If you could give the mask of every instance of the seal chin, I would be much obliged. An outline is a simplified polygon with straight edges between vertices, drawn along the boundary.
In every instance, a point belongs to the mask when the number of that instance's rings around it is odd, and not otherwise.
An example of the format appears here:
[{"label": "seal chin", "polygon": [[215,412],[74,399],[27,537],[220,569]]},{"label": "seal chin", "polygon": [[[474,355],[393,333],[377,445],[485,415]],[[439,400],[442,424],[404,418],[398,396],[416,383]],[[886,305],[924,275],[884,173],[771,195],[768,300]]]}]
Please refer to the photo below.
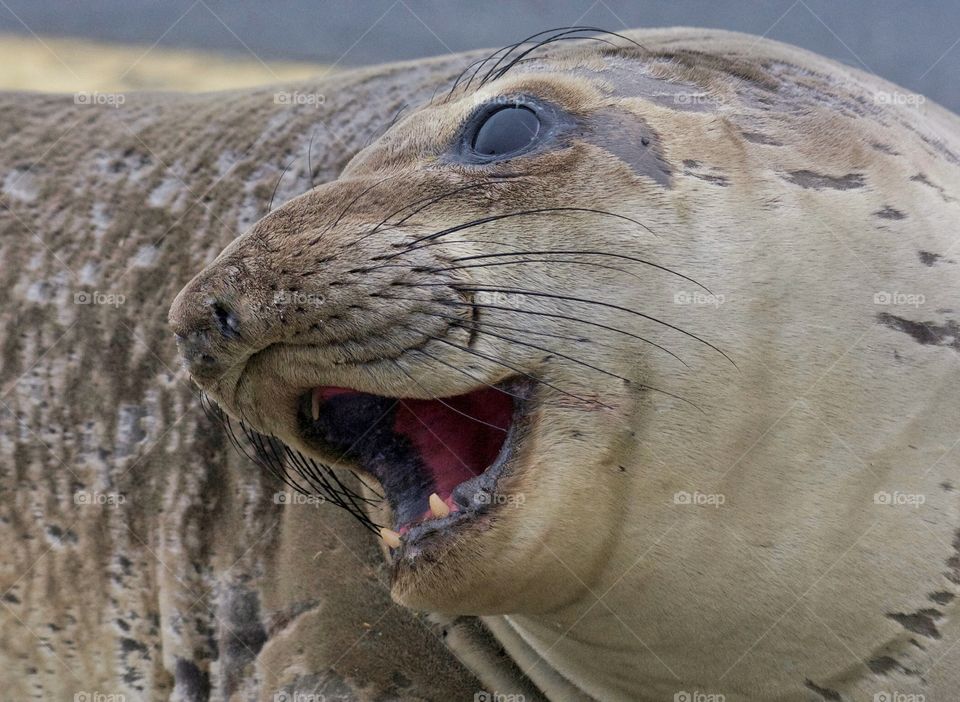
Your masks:
[{"label": "seal chin", "polygon": [[303,393],[299,401],[297,430],[301,440],[318,454],[353,466],[377,479],[392,510],[392,528],[381,528],[381,534],[396,559],[411,560],[429,551],[437,555],[469,535],[489,529],[492,514],[511,499],[503,489],[501,477],[516,471],[530,413],[533,381],[513,379],[496,385],[484,386],[460,395],[435,399],[421,399],[383,396],[341,387],[321,386]]}]

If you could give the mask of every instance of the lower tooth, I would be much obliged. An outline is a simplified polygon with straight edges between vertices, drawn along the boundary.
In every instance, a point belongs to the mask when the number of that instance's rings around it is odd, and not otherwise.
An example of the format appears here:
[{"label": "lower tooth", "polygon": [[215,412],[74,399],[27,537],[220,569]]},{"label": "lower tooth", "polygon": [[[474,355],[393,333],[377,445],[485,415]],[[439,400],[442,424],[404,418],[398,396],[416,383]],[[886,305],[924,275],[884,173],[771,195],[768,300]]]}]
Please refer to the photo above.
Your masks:
[{"label": "lower tooth", "polygon": [[320,398],[318,393],[314,392],[312,396],[311,411],[312,418],[315,422],[319,419],[320,409]]},{"label": "lower tooth", "polygon": [[399,547],[401,542],[400,534],[397,532],[385,527],[380,527],[380,534],[385,543],[391,548],[395,549]]}]

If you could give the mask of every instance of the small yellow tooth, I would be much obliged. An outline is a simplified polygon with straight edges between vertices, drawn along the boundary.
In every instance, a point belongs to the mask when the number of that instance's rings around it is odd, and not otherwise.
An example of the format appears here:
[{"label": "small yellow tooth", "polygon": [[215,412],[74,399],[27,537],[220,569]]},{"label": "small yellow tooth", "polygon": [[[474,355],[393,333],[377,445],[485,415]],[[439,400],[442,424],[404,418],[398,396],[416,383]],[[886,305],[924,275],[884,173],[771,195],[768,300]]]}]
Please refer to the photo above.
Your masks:
[{"label": "small yellow tooth", "polygon": [[395,549],[399,547],[401,542],[399,533],[390,529],[385,527],[380,527],[380,534],[385,543],[391,548]]},{"label": "small yellow tooth", "polygon": [[429,498],[429,507],[434,517],[441,518],[448,516],[450,513],[450,508],[437,493],[432,493]]},{"label": "small yellow tooth", "polygon": [[314,392],[312,396],[312,401],[311,412],[313,421],[317,421],[319,419],[320,411],[320,400],[319,393]]}]

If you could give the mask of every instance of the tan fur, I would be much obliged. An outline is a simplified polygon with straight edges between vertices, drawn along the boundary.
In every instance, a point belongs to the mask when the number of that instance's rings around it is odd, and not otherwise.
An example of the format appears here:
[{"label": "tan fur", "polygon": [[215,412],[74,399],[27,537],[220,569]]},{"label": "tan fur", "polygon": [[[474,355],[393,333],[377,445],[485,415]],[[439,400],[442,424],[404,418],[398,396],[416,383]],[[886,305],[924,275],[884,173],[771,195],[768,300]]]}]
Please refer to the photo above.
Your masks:
[{"label": "tan fur", "polygon": [[[606,407],[575,401],[543,385],[537,391],[532,429],[499,489],[526,502],[499,509],[489,529],[476,529],[428,565],[400,559],[393,567],[393,598],[411,608],[484,617],[525,674],[544,691],[570,686],[601,700],[666,700],[682,692],[725,695],[726,700],[866,699],[885,691],[947,702],[959,687],[953,597],[960,592],[956,389],[958,377],[956,236],[960,121],[936,105],[884,105],[878,94],[905,92],[883,81],[782,44],[728,33],[657,30],[630,33],[651,52],[594,50],[590,62],[570,59],[584,48],[556,48],[485,86],[422,106],[354,158],[337,180],[291,200],[235,241],[181,293],[170,314],[174,330],[187,334],[205,314],[209,296],[228,297],[242,316],[243,342],[224,341],[216,350],[232,370],[202,384],[227,411],[308,454],[295,429],[296,400],[310,387],[329,384],[403,397],[449,396],[474,389],[472,379],[411,350],[420,347],[492,384],[516,373],[429,339],[438,335],[466,345],[467,332],[425,312],[449,310],[429,298],[468,303],[453,287],[404,288],[395,283],[463,283],[554,292],[628,307],[697,335],[730,356],[662,324],[602,306],[517,295],[508,306],[597,320],[647,338],[680,355],[687,367],[652,346],[597,329],[502,310],[486,318],[513,327],[590,337],[588,344],[551,340],[554,349],[631,379],[630,385],[551,354],[480,333],[475,348]],[[533,93],[588,121],[616,118],[624,131],[480,171],[444,162],[442,152],[473,105],[517,93]],[[662,270],[630,265],[633,274],[558,263],[480,268],[433,274],[417,271],[455,257],[513,249],[585,247],[651,260],[704,283],[723,304],[677,304],[677,295],[704,291]],[[454,234],[445,243],[393,260],[407,265],[352,272],[417,237],[488,214],[561,206],[591,207],[627,215],[643,225],[578,213],[507,220]],[[618,141],[641,123],[650,127],[671,173],[666,186],[617,153]],[[365,237],[372,225],[415,200],[481,181],[486,186],[439,202],[404,223]],[[324,296],[324,305],[280,315],[269,299],[279,289]],[[699,94],[696,103],[647,95],[624,75]],[[877,304],[875,295],[885,292],[924,296],[920,307]],[[718,507],[676,504],[678,492],[723,496]],[[877,505],[881,494],[922,494],[921,507]],[[422,300],[390,299],[398,289]]]}]

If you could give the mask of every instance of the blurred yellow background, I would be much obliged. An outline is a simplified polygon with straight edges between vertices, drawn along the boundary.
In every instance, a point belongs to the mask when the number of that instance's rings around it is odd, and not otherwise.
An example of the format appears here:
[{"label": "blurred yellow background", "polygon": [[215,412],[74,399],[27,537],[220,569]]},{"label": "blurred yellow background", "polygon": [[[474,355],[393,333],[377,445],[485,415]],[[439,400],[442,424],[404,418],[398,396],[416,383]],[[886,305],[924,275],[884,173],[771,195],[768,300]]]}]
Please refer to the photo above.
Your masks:
[{"label": "blurred yellow background", "polygon": [[307,78],[324,73],[326,69],[320,64],[292,62],[262,62],[252,55],[230,55],[158,47],[118,45],[70,39],[0,35],[0,89],[63,92],[89,91],[114,92],[145,89],[193,91],[218,90]]}]

